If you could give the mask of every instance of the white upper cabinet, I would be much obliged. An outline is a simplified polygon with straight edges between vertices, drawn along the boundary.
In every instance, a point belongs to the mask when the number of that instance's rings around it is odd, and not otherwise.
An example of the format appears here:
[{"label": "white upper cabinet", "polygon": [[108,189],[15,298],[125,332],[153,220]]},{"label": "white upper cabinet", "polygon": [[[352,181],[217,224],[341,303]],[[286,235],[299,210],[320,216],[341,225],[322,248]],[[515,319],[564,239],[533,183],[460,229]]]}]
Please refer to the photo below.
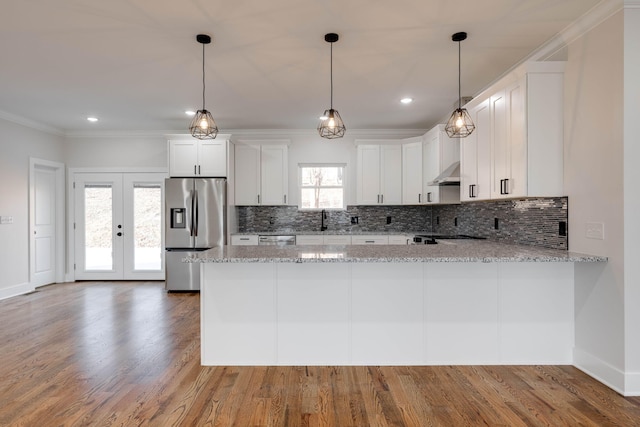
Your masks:
[{"label": "white upper cabinet", "polygon": [[358,205],[402,205],[402,145],[390,145],[364,144],[357,147],[357,165],[356,200]]},{"label": "white upper cabinet", "polygon": [[214,140],[201,140],[194,138],[190,135],[172,135],[168,141],[169,165],[169,175],[172,177],[227,177],[227,163],[228,159],[227,154],[229,135],[218,135]]},{"label": "white upper cabinet", "polygon": [[423,182],[423,146],[422,137],[407,139],[402,146],[402,203],[413,205],[422,203]]},{"label": "white upper cabinet", "polygon": [[465,138],[460,138],[461,162],[461,174],[460,201],[486,200],[490,199],[491,191],[491,183],[490,168],[491,158],[490,154],[491,146],[491,128],[490,99],[487,99],[478,105],[469,109],[469,113],[476,128],[474,132],[469,136]]},{"label": "white upper cabinet", "polygon": [[288,144],[268,144],[257,142],[235,144],[235,205],[286,205],[288,196]]},{"label": "white upper cabinet", "polygon": [[460,146],[458,138],[448,138],[444,130],[444,125],[437,125],[423,136],[422,162],[423,168],[423,183],[422,181],[423,194],[421,198],[421,203],[425,204],[444,203],[457,203],[460,201],[458,185],[429,185],[432,181],[446,169],[454,163],[460,161]]},{"label": "white upper cabinet", "polygon": [[551,197],[563,195],[563,84],[564,62],[532,62],[523,65],[495,84],[469,103],[467,107],[476,126],[475,132],[469,137],[462,139],[461,200],[479,200],[522,197]]}]

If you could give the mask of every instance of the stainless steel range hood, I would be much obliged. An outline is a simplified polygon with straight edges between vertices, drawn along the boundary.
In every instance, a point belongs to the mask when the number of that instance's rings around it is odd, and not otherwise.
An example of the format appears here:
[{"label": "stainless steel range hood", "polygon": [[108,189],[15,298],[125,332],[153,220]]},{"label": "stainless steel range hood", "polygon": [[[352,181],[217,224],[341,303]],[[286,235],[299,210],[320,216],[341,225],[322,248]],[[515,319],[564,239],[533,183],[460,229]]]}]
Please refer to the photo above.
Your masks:
[{"label": "stainless steel range hood", "polygon": [[458,161],[453,163],[448,167],[439,175],[432,181],[427,184],[429,185],[437,185],[441,186],[446,185],[460,185],[460,162]]}]

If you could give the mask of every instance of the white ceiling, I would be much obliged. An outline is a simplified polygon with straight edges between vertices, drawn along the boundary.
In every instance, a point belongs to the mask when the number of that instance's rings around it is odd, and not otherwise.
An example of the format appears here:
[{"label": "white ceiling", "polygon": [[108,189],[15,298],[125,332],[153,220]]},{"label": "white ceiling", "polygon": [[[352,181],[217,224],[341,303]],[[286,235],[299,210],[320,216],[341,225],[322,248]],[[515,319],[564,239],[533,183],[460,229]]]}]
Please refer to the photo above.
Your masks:
[{"label": "white ceiling", "polygon": [[[324,33],[337,32],[341,38],[334,46],[334,103],[349,129],[426,129],[445,117],[457,99],[457,44],[450,40],[453,33],[466,30],[470,37],[462,43],[462,95],[474,94],[597,4],[599,0],[182,0],[24,0],[4,2],[0,16],[0,112],[32,120],[67,133],[98,131],[153,131],[186,129],[189,119],[183,111],[201,107],[201,45],[194,40],[197,33],[210,34],[214,40],[206,49],[206,107],[212,112],[222,133],[227,129],[314,129],[323,110],[329,107],[329,44],[324,41]],[[406,95],[416,99],[410,106],[398,103]],[[101,121],[91,125],[85,117],[97,116]]]}]

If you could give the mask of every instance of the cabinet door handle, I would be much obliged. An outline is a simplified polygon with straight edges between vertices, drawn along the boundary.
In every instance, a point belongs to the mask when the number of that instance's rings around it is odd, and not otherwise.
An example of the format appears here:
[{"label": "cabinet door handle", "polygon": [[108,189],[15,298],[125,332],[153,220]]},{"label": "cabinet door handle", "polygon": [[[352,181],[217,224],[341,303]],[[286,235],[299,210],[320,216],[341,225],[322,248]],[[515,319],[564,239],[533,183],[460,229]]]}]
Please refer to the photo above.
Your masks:
[{"label": "cabinet door handle", "polygon": [[380,203],[380,196],[378,193],[377,198],[377,203]]},{"label": "cabinet door handle", "polygon": [[427,195],[427,202],[432,202],[431,192],[428,192]]},{"label": "cabinet door handle", "polygon": [[197,167],[198,166],[194,165],[194,175],[198,174],[197,173]]},{"label": "cabinet door handle", "polygon": [[473,198],[473,185],[469,185],[468,192],[469,198]]},{"label": "cabinet door handle", "polygon": [[508,183],[509,185],[509,179],[504,179],[504,193],[505,195],[509,194],[509,188]]},{"label": "cabinet door handle", "polygon": [[198,165],[198,175],[201,175],[201,167],[202,166]]},{"label": "cabinet door handle", "polygon": [[287,203],[287,197],[288,196],[284,195],[283,199],[284,201],[285,206]]},{"label": "cabinet door handle", "polygon": [[260,204],[260,196],[258,193],[257,198],[257,203]]},{"label": "cabinet door handle", "polygon": [[418,198],[418,202],[421,203],[421,193],[419,193]]},{"label": "cabinet door handle", "polygon": [[384,204],[384,195],[382,195],[380,196],[381,204]]}]

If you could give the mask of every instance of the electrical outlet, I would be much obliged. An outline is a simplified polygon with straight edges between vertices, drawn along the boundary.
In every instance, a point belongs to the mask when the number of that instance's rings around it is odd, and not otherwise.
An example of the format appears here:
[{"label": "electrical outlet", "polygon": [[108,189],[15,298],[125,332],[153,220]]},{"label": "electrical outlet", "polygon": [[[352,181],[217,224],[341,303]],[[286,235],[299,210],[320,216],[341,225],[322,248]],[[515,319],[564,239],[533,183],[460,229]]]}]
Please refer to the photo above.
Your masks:
[{"label": "electrical outlet", "polygon": [[13,224],[14,221],[12,216],[0,216],[0,224]]},{"label": "electrical outlet", "polygon": [[604,223],[585,223],[585,234],[586,238],[601,240],[604,240]]},{"label": "electrical outlet", "polygon": [[458,227],[456,226],[458,226],[458,218],[456,217],[454,217],[454,226]]},{"label": "electrical outlet", "polygon": [[392,220],[392,217],[391,216],[387,216],[386,218],[386,222],[387,224],[391,224]]},{"label": "electrical outlet", "polygon": [[559,224],[559,233],[558,231],[559,236],[567,236],[567,223],[564,221],[560,221]]},{"label": "electrical outlet", "polygon": [[354,216],[350,217],[350,220],[351,224],[358,224],[359,222],[359,217],[357,216]]},{"label": "electrical outlet", "polygon": [[494,229],[497,230],[499,229],[499,220],[498,218],[494,218]]}]

